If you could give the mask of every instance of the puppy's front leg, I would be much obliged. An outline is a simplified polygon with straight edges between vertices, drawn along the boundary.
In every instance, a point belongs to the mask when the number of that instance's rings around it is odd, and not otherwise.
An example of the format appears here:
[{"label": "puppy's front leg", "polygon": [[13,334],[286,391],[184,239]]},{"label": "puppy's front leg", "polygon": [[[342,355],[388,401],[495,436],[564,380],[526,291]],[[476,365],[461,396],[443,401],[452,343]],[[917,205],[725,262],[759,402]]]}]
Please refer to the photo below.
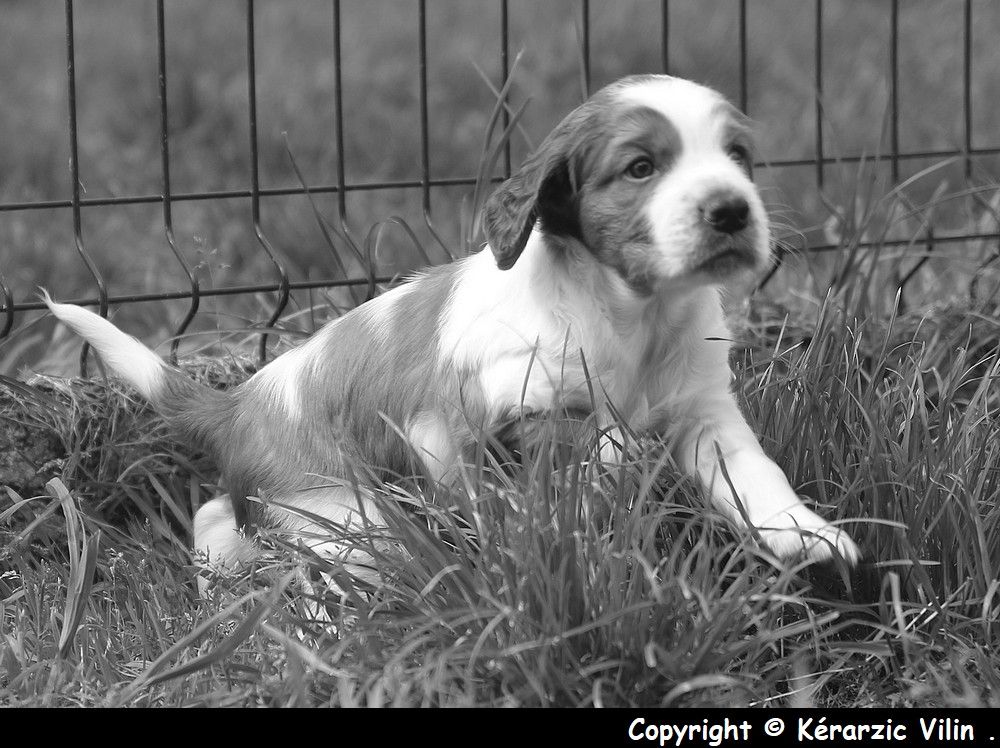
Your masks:
[{"label": "puppy's front leg", "polygon": [[763,541],[779,556],[792,557],[802,554],[813,560],[827,560],[836,553],[853,565],[861,557],[858,547],[844,531],[833,526],[806,507],[791,487],[782,470],[765,455],[730,393],[726,393],[697,400],[684,416],[675,450],[678,463],[685,472],[697,476],[717,506],[742,526],[748,519],[758,530]]}]

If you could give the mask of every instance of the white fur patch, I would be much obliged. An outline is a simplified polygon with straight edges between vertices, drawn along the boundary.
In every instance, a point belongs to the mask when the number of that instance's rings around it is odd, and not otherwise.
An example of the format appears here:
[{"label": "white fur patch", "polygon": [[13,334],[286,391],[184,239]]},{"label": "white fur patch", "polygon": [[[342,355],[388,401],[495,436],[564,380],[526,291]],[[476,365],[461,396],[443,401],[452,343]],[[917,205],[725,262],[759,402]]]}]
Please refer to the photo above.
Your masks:
[{"label": "white fur patch", "polygon": [[719,147],[719,138],[725,120],[718,116],[718,108],[725,105],[725,99],[717,92],[688,80],[664,76],[648,79],[622,88],[618,95],[627,102],[643,105],[660,112],[674,125],[681,134],[685,147],[704,152]]},{"label": "white fur patch", "polygon": [[[534,231],[514,268],[504,271],[498,269],[490,252],[486,249],[465,260],[450,298],[444,310],[439,339],[440,355],[460,370],[477,372],[490,413],[495,418],[508,409],[522,404],[529,409],[542,409],[552,406],[558,393],[584,395],[580,351],[594,348],[592,341],[608,323],[595,313],[594,297],[565,275],[564,269],[553,266],[551,256],[539,232]],[[593,373],[600,373],[600,362],[595,358]]]},{"label": "white fur patch", "polygon": [[100,316],[78,306],[53,302],[47,292],[43,292],[46,305],[55,316],[88,342],[111,370],[126,380],[146,399],[154,398],[164,379],[164,362],[153,352],[135,338],[123,332],[110,322]]},{"label": "white fur patch", "polygon": [[[644,421],[650,404],[662,402],[661,379],[672,384],[691,381],[685,367],[687,346],[703,347],[705,337],[725,335],[716,290],[697,287],[669,298],[639,299],[614,271],[597,263],[584,250],[579,256],[555,258],[536,229],[515,266],[507,271],[498,270],[488,249],[467,259],[445,311],[439,338],[441,357],[463,370],[476,372],[493,418],[523,404],[526,409],[545,410],[561,399],[563,404],[588,410],[608,399],[623,415]],[[727,375],[725,343],[717,343],[713,363],[719,362]],[[592,389],[597,403],[590,402]]]},{"label": "white fur patch", "polygon": [[[354,487],[336,486],[323,486],[298,491],[277,501],[284,506],[271,506],[269,511],[280,527],[288,531],[290,540],[301,543],[326,559],[339,561],[348,572],[373,586],[378,584],[378,575],[371,555],[350,535],[371,532],[375,547],[384,548],[386,544],[380,539],[384,533],[385,523],[376,505],[368,495]],[[336,584],[331,584],[331,589],[340,589]],[[311,515],[321,519],[314,520]]]},{"label": "white fur patch", "polygon": [[391,341],[397,302],[405,296],[419,291],[419,276],[417,279],[403,284],[383,293],[362,305],[352,312],[363,315],[376,339],[382,342]]},{"label": "white fur patch", "polygon": [[[254,543],[237,528],[232,504],[228,496],[220,496],[205,503],[197,511],[194,518],[194,542],[195,560],[200,566],[223,572],[230,572],[254,556]],[[199,575],[198,580],[199,595],[205,596],[208,580]]]},{"label": "white fur patch", "polygon": [[425,412],[418,415],[406,428],[406,435],[411,445],[434,481],[440,481],[458,458],[457,450],[444,419],[436,413]]},{"label": "white fur patch", "polygon": [[[291,419],[303,418],[303,406],[311,400],[311,393],[303,390],[301,374],[306,367],[322,368],[323,363],[320,359],[326,353],[328,340],[335,335],[337,348],[351,348],[368,346],[375,340],[382,343],[391,342],[397,303],[405,295],[419,290],[419,282],[411,282],[390,290],[352,310],[345,315],[329,322],[309,339],[297,347],[283,353],[256,373],[247,383],[266,392],[272,401]],[[360,338],[354,339],[347,336],[344,331],[355,328],[340,323],[345,320],[359,317],[365,321],[364,325],[358,328]]]},{"label": "white fur patch", "polygon": [[308,365],[316,345],[309,345],[314,338],[280,355],[264,367],[248,380],[248,385],[260,388],[269,395],[273,403],[283,410],[289,419],[296,420],[302,416],[302,395],[299,384],[299,375],[303,366]]}]

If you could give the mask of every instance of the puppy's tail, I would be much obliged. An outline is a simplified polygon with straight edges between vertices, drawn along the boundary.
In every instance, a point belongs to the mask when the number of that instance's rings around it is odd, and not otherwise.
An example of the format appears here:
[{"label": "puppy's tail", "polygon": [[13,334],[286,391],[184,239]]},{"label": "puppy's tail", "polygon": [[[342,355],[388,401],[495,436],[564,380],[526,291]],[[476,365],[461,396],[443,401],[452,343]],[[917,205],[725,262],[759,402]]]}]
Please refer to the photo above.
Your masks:
[{"label": "puppy's tail", "polygon": [[87,341],[97,352],[108,367],[134,387],[170,424],[181,435],[193,439],[202,447],[211,446],[213,432],[223,423],[229,400],[225,393],[194,382],[178,370],[167,365],[161,358],[135,338],[123,332],[107,320],[78,306],[54,302],[47,292],[42,290],[43,300],[53,315]]}]

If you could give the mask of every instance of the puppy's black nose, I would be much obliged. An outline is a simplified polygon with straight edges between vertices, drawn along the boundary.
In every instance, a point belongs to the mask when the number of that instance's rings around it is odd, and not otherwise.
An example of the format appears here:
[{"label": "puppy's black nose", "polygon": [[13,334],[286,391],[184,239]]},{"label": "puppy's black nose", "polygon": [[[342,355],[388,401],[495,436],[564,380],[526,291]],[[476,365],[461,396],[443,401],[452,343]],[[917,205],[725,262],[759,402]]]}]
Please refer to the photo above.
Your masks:
[{"label": "puppy's black nose", "polygon": [[727,234],[733,234],[745,228],[749,221],[749,205],[744,198],[731,195],[722,195],[710,198],[702,207],[702,217],[714,230]]}]

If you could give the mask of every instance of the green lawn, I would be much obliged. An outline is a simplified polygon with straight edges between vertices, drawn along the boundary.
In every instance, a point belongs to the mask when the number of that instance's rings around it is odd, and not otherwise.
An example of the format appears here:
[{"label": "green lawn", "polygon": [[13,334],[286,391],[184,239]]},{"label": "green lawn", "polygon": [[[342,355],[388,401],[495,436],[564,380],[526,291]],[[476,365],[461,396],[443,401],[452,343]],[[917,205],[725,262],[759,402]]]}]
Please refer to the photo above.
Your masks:
[{"label": "green lawn", "polygon": [[[121,390],[92,385],[72,395],[71,416],[55,417],[69,397],[58,380],[34,396],[33,423],[58,435],[71,453],[46,495],[6,508],[0,598],[0,702],[23,704],[96,704],[719,705],[999,705],[1000,527],[996,377],[1000,344],[994,300],[897,315],[881,281],[888,269],[844,262],[840,286],[822,298],[804,294],[800,312],[757,299],[735,351],[741,400],[766,449],[823,515],[846,522],[866,554],[858,570],[781,565],[720,518],[688,483],[679,481],[656,442],[643,440],[619,467],[565,465],[553,472],[545,455],[499,478],[488,463],[470,466],[468,486],[460,491],[402,498],[422,508],[415,514],[386,499],[392,541],[375,555],[381,581],[374,589],[352,584],[345,571],[295,552],[293,539],[268,536],[275,558],[239,579],[221,580],[210,600],[197,600],[188,551],[191,505],[206,494],[212,472],[165,437],[156,421]],[[314,620],[315,607],[291,574],[295,559],[332,574],[352,594],[345,607],[329,600],[333,625]],[[216,363],[213,376],[246,376]]]}]

